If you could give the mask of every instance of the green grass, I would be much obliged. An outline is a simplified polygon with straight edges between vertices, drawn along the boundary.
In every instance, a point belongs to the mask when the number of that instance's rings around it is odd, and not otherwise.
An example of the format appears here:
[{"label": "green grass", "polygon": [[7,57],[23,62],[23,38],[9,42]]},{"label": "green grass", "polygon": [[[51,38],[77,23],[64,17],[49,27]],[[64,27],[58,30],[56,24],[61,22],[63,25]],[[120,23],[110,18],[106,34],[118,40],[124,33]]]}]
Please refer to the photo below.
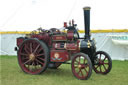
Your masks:
[{"label": "green grass", "polygon": [[96,74],[93,70],[93,72],[91,76],[88,80],[79,80],[74,77],[71,71],[71,65],[69,64],[62,64],[59,69],[54,70],[56,69],[48,69],[43,73],[39,75],[30,75],[23,72],[22,71],[19,66],[18,64],[17,57],[15,56],[1,56],[0,59],[1,59],[0,64],[1,69],[0,74],[1,85],[128,85],[128,61],[113,61],[113,65],[112,69],[110,73],[106,75],[102,75]]}]

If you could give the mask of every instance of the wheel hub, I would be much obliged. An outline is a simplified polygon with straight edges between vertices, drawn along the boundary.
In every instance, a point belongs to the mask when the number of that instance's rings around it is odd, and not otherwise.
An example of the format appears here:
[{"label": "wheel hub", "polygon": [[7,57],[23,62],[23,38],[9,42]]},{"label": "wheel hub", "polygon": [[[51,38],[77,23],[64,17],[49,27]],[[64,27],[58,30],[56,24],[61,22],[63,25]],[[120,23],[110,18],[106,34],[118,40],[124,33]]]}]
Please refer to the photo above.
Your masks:
[{"label": "wheel hub", "polygon": [[29,56],[29,60],[33,61],[34,59],[35,61],[35,56],[32,52]]},{"label": "wheel hub", "polygon": [[80,69],[84,69],[85,67],[85,65],[81,64],[79,64],[78,67]]},{"label": "wheel hub", "polygon": [[80,63],[78,66],[79,70],[81,67]]},{"label": "wheel hub", "polygon": [[102,65],[105,63],[102,61],[100,61],[99,64]]}]

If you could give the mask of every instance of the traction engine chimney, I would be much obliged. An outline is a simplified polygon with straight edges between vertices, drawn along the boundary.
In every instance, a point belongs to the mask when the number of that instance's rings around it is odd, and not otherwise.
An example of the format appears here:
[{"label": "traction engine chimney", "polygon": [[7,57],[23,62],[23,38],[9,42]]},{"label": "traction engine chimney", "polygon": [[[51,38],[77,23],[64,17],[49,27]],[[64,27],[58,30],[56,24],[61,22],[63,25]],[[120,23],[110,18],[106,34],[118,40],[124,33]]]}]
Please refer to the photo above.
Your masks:
[{"label": "traction engine chimney", "polygon": [[85,39],[90,39],[90,9],[92,8],[88,7],[85,7],[83,8],[84,12],[84,19],[85,31]]}]

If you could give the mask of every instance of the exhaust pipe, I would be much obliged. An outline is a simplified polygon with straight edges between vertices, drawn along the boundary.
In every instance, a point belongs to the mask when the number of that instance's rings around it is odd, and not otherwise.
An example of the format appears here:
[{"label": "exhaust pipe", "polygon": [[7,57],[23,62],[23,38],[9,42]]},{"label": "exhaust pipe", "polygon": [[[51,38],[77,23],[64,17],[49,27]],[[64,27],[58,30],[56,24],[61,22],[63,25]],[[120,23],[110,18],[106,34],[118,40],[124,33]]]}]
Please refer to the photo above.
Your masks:
[{"label": "exhaust pipe", "polygon": [[85,39],[90,39],[90,9],[92,8],[88,7],[85,7],[83,8],[84,12],[84,19],[85,31]]}]

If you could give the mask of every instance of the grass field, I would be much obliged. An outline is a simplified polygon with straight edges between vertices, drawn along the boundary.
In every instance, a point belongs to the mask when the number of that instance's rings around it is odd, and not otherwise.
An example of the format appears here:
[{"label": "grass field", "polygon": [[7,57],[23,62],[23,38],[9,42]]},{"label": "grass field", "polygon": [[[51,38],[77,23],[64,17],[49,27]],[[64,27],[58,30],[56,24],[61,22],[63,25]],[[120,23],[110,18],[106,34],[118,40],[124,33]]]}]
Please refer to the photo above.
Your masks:
[{"label": "grass field", "polygon": [[0,66],[1,72],[0,70],[0,75],[1,85],[128,85],[128,61],[113,61],[113,65],[112,69],[110,73],[106,75],[102,75],[96,74],[93,70],[93,72],[91,76],[88,80],[79,80],[74,77],[71,71],[71,65],[69,64],[64,64],[59,67],[61,68],[55,69],[48,69],[43,73],[39,75],[30,75],[23,72],[22,71],[19,66],[18,64],[17,57],[15,56],[1,56],[0,59],[1,61]]}]

